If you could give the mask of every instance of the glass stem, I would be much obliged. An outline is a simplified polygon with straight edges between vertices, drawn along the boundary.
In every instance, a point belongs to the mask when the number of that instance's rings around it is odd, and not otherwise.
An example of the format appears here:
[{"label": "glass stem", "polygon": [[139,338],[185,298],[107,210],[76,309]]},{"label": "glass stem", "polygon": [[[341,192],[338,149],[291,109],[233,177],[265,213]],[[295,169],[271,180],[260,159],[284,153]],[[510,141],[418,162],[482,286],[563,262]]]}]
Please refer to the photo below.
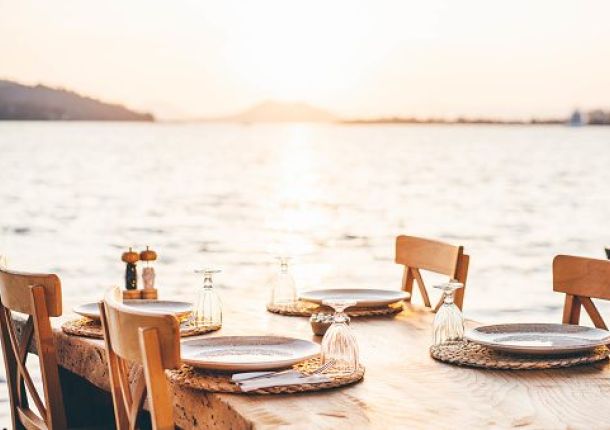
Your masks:
[{"label": "glass stem", "polygon": [[453,304],[454,302],[454,290],[446,290],[444,293],[444,304],[449,305]]},{"label": "glass stem", "polygon": [[347,321],[347,316],[345,312],[345,309],[337,309],[335,314],[334,321],[337,323],[343,323]]}]

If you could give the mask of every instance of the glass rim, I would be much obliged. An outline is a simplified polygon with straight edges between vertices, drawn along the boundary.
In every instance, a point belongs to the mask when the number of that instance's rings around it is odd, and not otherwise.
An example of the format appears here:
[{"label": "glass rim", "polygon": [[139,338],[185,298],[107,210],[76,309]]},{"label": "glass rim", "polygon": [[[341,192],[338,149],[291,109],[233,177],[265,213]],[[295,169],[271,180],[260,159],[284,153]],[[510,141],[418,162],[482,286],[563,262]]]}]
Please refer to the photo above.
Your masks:
[{"label": "glass rim", "polygon": [[464,284],[456,281],[452,281],[441,284],[435,285],[432,287],[439,289],[447,291],[454,291],[456,290],[464,287]]},{"label": "glass rim", "polygon": [[218,268],[206,268],[202,269],[198,269],[194,270],[194,273],[201,274],[212,274],[221,273],[222,271],[222,269]]}]

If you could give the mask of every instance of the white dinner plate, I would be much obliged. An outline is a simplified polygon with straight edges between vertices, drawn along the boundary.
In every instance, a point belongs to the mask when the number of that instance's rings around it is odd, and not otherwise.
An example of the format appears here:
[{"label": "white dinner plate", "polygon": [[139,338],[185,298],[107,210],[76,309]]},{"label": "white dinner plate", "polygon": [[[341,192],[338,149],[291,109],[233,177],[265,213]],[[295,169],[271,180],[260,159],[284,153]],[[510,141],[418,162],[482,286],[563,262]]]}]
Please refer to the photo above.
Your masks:
[{"label": "white dinner plate", "polygon": [[310,341],[286,337],[268,336],[224,336],[211,338],[186,340],[181,343],[181,358],[184,363],[201,368],[228,371],[255,371],[285,368],[304,360],[317,356],[320,351],[319,345]]},{"label": "white dinner plate", "polygon": [[321,305],[323,301],[328,300],[355,301],[357,307],[376,307],[388,305],[409,298],[410,294],[404,291],[396,290],[368,289],[324,289],[320,290],[314,290],[305,292],[299,295],[299,299]]},{"label": "white dinner plate", "polygon": [[[169,313],[175,315],[180,318],[185,316],[192,311],[193,306],[191,303],[178,301],[155,300],[135,299],[133,300],[125,300],[123,303],[124,305],[132,308],[149,312]],[[91,319],[100,320],[99,307],[98,303],[94,302],[80,305],[73,308],[74,312],[80,315]]]},{"label": "white dinner plate", "polygon": [[593,349],[598,346],[610,344],[610,332],[600,329],[575,325],[560,324],[522,323],[520,324],[507,324],[483,326],[467,331],[465,338],[470,341],[498,350],[515,353],[544,355],[582,352]]}]

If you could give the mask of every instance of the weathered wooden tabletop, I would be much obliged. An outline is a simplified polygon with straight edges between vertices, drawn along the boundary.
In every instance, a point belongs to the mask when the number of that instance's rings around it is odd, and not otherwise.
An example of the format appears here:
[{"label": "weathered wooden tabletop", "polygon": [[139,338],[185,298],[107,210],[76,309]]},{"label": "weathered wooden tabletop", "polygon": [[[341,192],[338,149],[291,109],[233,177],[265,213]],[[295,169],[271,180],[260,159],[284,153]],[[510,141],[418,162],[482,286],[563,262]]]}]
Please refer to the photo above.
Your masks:
[{"label": "weathered wooden tabletop", "polygon": [[[462,368],[434,361],[428,354],[433,316],[429,311],[409,309],[394,317],[353,319],[351,325],[357,337],[366,374],[362,382],[345,388],[298,395],[262,395],[212,394],[173,386],[176,422],[181,428],[260,429],[273,428],[308,429],[331,429],[466,428],[579,429],[610,428],[610,370],[607,361],[594,365],[561,370],[531,371],[496,371]],[[320,340],[313,337],[307,318],[281,316],[265,312],[263,296],[247,299],[241,294],[225,297],[224,328],[213,335],[237,335],[273,334]],[[102,341],[66,335],[56,329],[60,365],[85,378],[98,387],[109,390]]]}]

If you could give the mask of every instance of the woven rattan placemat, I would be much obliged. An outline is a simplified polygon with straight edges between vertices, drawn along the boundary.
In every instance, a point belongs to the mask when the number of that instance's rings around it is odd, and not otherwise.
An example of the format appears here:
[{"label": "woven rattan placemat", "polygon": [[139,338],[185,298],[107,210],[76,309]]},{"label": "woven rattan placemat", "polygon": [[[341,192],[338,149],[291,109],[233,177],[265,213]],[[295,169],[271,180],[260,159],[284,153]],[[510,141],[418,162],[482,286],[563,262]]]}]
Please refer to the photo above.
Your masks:
[{"label": "woven rattan placemat", "polygon": [[[238,385],[230,381],[231,374],[198,369],[188,365],[182,365],[180,369],[168,372],[169,379],[175,383],[194,389],[212,392],[237,393],[246,394],[287,394],[325,390],[353,384],[363,379],[365,371],[363,365],[355,372],[348,376],[336,377],[332,377],[330,382],[296,384],[283,386],[263,388],[246,393],[242,392]],[[297,364],[292,367],[306,374],[311,372],[320,366],[320,361],[317,357]]]},{"label": "woven rattan placemat", "polygon": [[480,368],[514,370],[527,370],[561,368],[593,363],[608,358],[610,351],[604,346],[578,354],[545,356],[533,355],[517,355],[494,350],[479,344],[466,341],[457,341],[430,347],[430,355],[437,360],[452,364]]},{"label": "woven rattan placemat", "polygon": [[[270,312],[286,316],[293,316],[308,317],[315,313],[322,312],[329,313],[333,313],[332,307],[322,306],[312,303],[303,301],[299,301],[293,305],[267,305],[267,310]],[[346,310],[346,314],[351,317],[357,317],[378,316],[391,315],[399,313],[403,310],[403,302],[398,302],[390,305],[378,307],[352,307]]]},{"label": "woven rattan placemat", "polygon": [[[103,338],[103,333],[100,321],[93,320],[86,318],[80,318],[78,319],[68,321],[62,324],[62,329],[66,334],[94,338]],[[204,334],[221,329],[219,327],[193,327],[184,322],[180,328],[181,337],[195,336]]]}]

